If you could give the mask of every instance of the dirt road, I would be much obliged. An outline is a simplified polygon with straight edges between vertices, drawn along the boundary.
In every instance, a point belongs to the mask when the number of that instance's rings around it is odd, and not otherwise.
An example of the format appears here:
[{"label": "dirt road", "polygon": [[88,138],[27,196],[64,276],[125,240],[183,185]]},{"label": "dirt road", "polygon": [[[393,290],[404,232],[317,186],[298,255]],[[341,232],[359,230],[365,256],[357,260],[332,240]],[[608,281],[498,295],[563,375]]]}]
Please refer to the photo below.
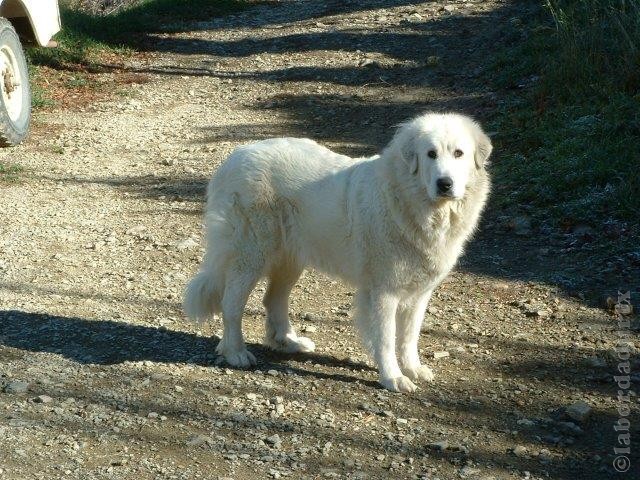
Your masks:
[{"label": "dirt road", "polygon": [[[0,479],[186,479],[331,478],[610,479],[616,475],[612,465],[617,439],[613,426],[619,418],[616,381],[616,318],[571,294],[583,271],[572,272],[564,237],[526,228],[515,233],[504,228],[508,220],[490,206],[480,231],[457,270],[435,294],[421,342],[422,355],[436,372],[436,381],[411,395],[392,394],[377,387],[375,370],[356,339],[349,312],[352,290],[310,271],[293,290],[292,307],[298,327],[317,343],[316,354],[279,356],[259,346],[263,332],[262,285],[252,296],[246,311],[247,336],[260,364],[252,371],[232,370],[216,363],[214,348],[222,327],[219,321],[200,327],[187,323],[181,311],[181,291],[202,257],[201,209],[206,180],[238,143],[280,135],[311,137],[352,156],[373,153],[391,137],[393,125],[425,109],[458,109],[474,114],[488,125],[502,100],[499,93],[487,91],[487,56],[495,43],[517,38],[520,9],[501,1],[417,2],[368,1],[285,2],[254,7],[239,14],[191,25],[182,32],[148,37],[147,54],[132,58],[128,67],[136,82],[115,100],[38,114],[30,141],[18,148],[0,151],[0,160],[24,167],[21,181],[0,185]],[[634,381],[640,371],[636,345],[631,344]],[[640,462],[632,443],[630,479]]]}]

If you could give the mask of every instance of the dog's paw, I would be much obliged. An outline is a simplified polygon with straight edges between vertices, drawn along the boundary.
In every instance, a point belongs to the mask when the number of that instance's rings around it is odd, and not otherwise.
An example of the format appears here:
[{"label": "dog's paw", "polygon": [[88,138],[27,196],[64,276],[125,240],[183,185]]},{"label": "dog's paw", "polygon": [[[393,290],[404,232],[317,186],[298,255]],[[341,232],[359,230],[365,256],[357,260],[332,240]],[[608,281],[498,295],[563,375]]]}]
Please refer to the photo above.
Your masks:
[{"label": "dog's paw", "polygon": [[421,381],[432,382],[435,376],[432,370],[428,366],[424,365],[420,365],[416,368],[402,368],[403,374],[409,378],[414,381]]},{"label": "dog's paw", "polygon": [[299,337],[289,343],[289,348],[295,348],[294,352],[311,352],[315,351],[315,344],[310,338],[306,337]]},{"label": "dog's paw", "polygon": [[257,365],[256,357],[250,352],[245,349],[240,351],[228,353],[223,353],[222,356],[227,364],[233,367],[238,368],[248,368]]},{"label": "dog's paw", "polygon": [[296,353],[313,352],[315,349],[315,343],[310,339],[306,337],[293,336],[289,335],[281,340],[270,338],[265,339],[264,344],[270,348],[285,353]]},{"label": "dog's paw", "polygon": [[417,387],[410,379],[405,376],[398,376],[400,377],[388,378],[384,378],[379,381],[382,386],[391,391],[405,393],[411,393],[416,391]]}]

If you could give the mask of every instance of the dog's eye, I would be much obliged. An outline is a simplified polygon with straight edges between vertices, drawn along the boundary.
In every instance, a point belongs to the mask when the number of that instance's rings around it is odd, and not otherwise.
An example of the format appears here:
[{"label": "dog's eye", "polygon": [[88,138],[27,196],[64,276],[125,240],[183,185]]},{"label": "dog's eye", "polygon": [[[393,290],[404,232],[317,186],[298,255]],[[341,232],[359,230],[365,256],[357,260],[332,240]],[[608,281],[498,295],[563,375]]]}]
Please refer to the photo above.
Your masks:
[{"label": "dog's eye", "polygon": [[459,149],[456,149],[454,152],[454,157],[458,158],[462,156],[463,155],[463,151]]},{"label": "dog's eye", "polygon": [[428,152],[428,156],[433,159],[437,158],[437,152],[435,150],[431,150],[429,151]]}]

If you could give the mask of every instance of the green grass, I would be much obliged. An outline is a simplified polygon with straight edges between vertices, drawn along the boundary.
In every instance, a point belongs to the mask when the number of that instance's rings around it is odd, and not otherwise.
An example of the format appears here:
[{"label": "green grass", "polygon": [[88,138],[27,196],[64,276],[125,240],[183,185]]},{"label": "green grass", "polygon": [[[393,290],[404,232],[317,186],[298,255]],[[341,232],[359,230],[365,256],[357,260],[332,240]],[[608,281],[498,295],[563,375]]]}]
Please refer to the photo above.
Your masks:
[{"label": "green grass", "polygon": [[0,183],[5,182],[12,182],[17,181],[22,170],[20,166],[9,164],[7,164],[0,162]]},{"label": "green grass", "polygon": [[111,15],[91,15],[83,11],[71,0],[61,0],[60,5],[62,30],[55,38],[60,45],[55,49],[29,48],[28,55],[32,64],[38,66],[44,65],[56,68],[62,68],[74,65],[91,66],[102,53],[106,52],[125,55],[137,49],[144,40],[146,34],[161,31],[167,31],[167,24],[177,29],[180,25],[193,20],[203,20],[241,10],[247,5],[247,1],[237,0],[140,0],[130,7]]},{"label": "green grass", "polygon": [[530,206],[532,210],[566,224],[599,223],[605,218],[636,222],[640,219],[640,117],[640,2],[625,0],[550,0],[527,22],[528,36],[524,41],[506,49],[495,66],[498,87],[516,87],[515,92],[500,113],[497,128],[503,156],[495,166],[499,204],[507,205],[515,203]]},{"label": "green grass", "polygon": [[109,15],[91,15],[82,10],[74,0],[60,0],[60,6],[62,29],[54,38],[58,43],[58,48],[28,48],[27,55],[30,65],[32,93],[32,104],[34,108],[45,108],[54,104],[47,93],[49,86],[45,80],[46,74],[42,73],[42,67],[49,67],[64,72],[69,72],[62,84],[63,88],[74,89],[93,86],[94,82],[84,76],[83,71],[100,71],[100,65],[107,54],[111,63],[115,57],[125,57],[144,47],[149,41],[147,36],[155,32],[178,30],[193,20],[204,20],[238,11],[246,7],[250,2],[246,0],[138,0],[130,7]]},{"label": "green grass", "polygon": [[32,106],[34,108],[42,108],[47,107],[53,105],[53,102],[48,97],[45,89],[40,82],[40,74],[36,66],[30,65],[29,66],[30,86],[31,90]]}]

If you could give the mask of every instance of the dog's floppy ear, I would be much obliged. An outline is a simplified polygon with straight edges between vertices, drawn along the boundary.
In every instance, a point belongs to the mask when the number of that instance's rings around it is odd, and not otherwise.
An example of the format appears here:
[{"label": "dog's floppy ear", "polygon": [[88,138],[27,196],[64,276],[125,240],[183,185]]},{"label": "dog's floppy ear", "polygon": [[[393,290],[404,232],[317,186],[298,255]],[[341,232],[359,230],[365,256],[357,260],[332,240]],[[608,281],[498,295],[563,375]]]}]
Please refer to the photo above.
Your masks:
[{"label": "dog's floppy ear", "polygon": [[475,164],[477,169],[480,169],[484,167],[486,161],[490,155],[492,151],[493,147],[490,139],[483,131],[479,125],[474,122],[475,140]]},{"label": "dog's floppy ear", "polygon": [[403,143],[400,147],[401,156],[403,160],[408,166],[411,174],[415,175],[418,170],[418,156],[415,150],[414,143],[411,138],[405,138]]},{"label": "dog's floppy ear", "polygon": [[399,125],[398,129],[389,146],[389,151],[394,155],[400,157],[401,161],[408,166],[410,172],[415,175],[418,170],[418,156],[415,150],[415,142],[411,130],[410,123],[404,123]]}]

